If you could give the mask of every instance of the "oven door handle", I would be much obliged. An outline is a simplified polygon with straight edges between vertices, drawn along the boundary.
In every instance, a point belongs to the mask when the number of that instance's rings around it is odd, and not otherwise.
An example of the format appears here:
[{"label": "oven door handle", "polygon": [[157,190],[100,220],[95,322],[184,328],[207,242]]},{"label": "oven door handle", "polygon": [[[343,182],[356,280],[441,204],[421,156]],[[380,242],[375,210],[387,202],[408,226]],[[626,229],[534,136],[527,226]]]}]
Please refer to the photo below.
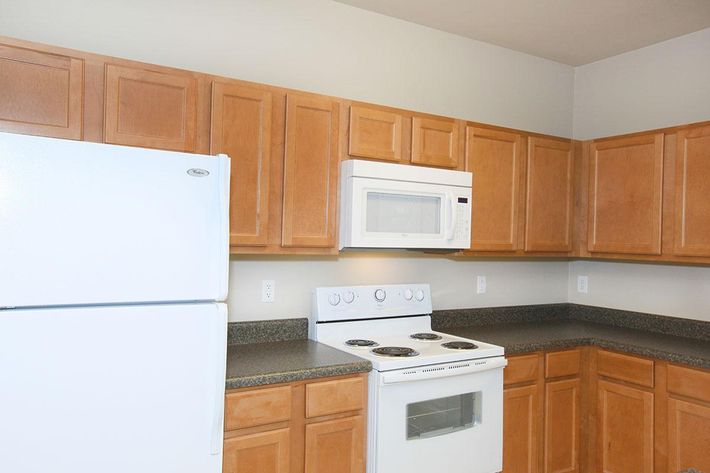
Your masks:
[{"label": "oven door handle", "polygon": [[507,361],[503,356],[491,358],[474,360],[468,360],[438,365],[426,366],[383,373],[380,379],[382,384],[392,384],[396,383],[456,376],[486,371],[503,368],[507,365]]}]

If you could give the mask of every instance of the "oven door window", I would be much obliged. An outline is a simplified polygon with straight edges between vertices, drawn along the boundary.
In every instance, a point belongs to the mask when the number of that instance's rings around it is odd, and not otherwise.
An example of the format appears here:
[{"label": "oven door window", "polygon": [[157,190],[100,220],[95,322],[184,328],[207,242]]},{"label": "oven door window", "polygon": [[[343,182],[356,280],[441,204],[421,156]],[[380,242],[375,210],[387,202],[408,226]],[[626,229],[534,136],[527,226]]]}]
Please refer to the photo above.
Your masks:
[{"label": "oven door window", "polygon": [[444,435],[473,427],[481,422],[481,392],[475,392],[418,402],[407,405],[407,440],[420,439]]},{"label": "oven door window", "polygon": [[367,195],[366,227],[366,232],[375,233],[439,234],[441,231],[441,219],[442,197],[408,194],[401,194],[369,191]]}]

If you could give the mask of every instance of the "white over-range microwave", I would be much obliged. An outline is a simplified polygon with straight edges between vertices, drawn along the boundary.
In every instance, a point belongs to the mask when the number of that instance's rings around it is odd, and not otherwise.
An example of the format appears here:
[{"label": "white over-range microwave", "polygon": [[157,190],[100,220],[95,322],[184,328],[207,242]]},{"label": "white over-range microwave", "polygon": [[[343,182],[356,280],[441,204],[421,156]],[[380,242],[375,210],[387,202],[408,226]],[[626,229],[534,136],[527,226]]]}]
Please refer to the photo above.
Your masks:
[{"label": "white over-range microwave", "polygon": [[361,160],[349,160],[341,162],[341,177],[340,248],[373,248],[464,249],[470,247],[471,221],[472,173],[465,172]]}]

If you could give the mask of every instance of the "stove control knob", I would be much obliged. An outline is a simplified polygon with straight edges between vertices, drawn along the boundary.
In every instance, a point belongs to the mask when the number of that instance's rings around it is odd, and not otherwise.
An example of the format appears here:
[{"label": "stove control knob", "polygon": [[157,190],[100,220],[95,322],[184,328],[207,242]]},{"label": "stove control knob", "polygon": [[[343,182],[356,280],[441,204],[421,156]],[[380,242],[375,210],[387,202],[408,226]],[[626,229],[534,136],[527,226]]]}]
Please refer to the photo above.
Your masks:
[{"label": "stove control knob", "polygon": [[374,298],[379,302],[383,302],[386,298],[386,292],[382,289],[376,289],[374,293]]},{"label": "stove control knob", "polygon": [[421,289],[416,291],[415,297],[417,301],[423,301],[425,296],[423,291]]},{"label": "stove control knob", "polygon": [[409,301],[412,299],[413,295],[413,293],[411,289],[405,289],[404,294],[404,296],[405,300]]},{"label": "stove control knob", "polygon": [[329,295],[328,302],[333,306],[337,306],[340,302],[340,297],[337,293],[333,293]]},{"label": "stove control knob", "polygon": [[344,302],[349,304],[353,302],[355,297],[354,293],[352,291],[348,291],[343,294],[343,300]]}]

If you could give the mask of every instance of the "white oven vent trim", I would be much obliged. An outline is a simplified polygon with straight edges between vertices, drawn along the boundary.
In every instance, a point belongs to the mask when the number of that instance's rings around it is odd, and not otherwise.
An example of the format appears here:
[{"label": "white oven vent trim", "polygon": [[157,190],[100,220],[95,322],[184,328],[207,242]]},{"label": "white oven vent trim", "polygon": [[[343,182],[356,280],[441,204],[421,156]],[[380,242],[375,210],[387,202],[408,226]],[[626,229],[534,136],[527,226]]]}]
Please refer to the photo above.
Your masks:
[{"label": "white oven vent trim", "polygon": [[507,360],[503,357],[496,357],[461,363],[459,362],[451,364],[429,366],[416,369],[409,369],[397,371],[383,372],[380,380],[380,384],[389,384],[419,380],[439,378],[464,374],[486,371],[507,366]]}]

